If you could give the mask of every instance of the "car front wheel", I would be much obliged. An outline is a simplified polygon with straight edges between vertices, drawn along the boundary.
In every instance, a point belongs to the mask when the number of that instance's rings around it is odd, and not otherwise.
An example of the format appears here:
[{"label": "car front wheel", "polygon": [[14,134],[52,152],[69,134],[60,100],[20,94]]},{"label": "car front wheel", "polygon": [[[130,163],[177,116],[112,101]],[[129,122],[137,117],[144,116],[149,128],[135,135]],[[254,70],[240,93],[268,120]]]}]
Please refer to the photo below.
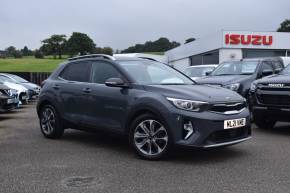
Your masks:
[{"label": "car front wheel", "polygon": [[138,155],[145,159],[152,160],[156,160],[160,159],[168,154],[171,146],[171,139],[168,128],[158,119],[154,115],[146,114],[140,116],[132,122],[131,128],[130,141],[134,149]]},{"label": "car front wheel", "polygon": [[40,115],[40,125],[41,131],[45,137],[54,139],[59,138],[63,135],[64,129],[63,129],[60,117],[59,117],[57,112],[53,106],[49,105],[45,105],[45,106],[41,108]]}]

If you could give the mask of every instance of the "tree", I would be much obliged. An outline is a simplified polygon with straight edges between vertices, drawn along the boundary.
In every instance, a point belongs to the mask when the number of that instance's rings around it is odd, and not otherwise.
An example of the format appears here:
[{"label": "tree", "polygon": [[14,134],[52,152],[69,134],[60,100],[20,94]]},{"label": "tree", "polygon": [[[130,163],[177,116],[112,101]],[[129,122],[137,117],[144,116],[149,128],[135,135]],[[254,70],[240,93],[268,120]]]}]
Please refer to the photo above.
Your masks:
[{"label": "tree", "polygon": [[195,38],[188,38],[187,41],[186,39],[184,44],[186,44],[192,42],[196,40]]},{"label": "tree", "polygon": [[153,41],[148,41],[143,44],[137,44],[134,46],[132,46],[120,52],[123,53],[130,53],[147,52],[162,52],[167,51],[176,47],[180,46],[180,43],[176,42],[177,41],[170,42],[169,39],[165,38],[166,37],[162,37],[157,40],[152,42]]},{"label": "tree", "polygon": [[34,55],[35,58],[42,59],[44,58],[44,56],[43,52],[39,50],[35,50]]},{"label": "tree", "polygon": [[53,55],[55,59],[57,54],[60,60],[61,58],[65,48],[66,42],[66,35],[52,35],[51,37],[46,39],[42,41],[43,45],[46,49],[47,53],[52,54],[54,54]]},{"label": "tree", "polygon": [[21,51],[24,57],[25,56],[30,56],[34,54],[31,52],[33,51],[29,50],[27,46],[24,46],[23,50],[22,48]]},{"label": "tree", "polygon": [[290,19],[287,19],[285,20],[281,23],[279,28],[276,30],[279,32],[290,32]]},{"label": "tree", "polygon": [[93,40],[86,34],[77,32],[73,32],[73,33],[67,42],[67,49],[70,55],[72,56],[77,54],[84,55],[90,53],[94,53],[96,45],[95,44]]},{"label": "tree", "polygon": [[106,47],[102,48],[100,47],[96,47],[94,51],[95,54],[100,54],[113,55],[113,49],[110,47]]},{"label": "tree", "polygon": [[15,52],[16,52],[16,48],[13,46],[10,46],[4,50],[6,51],[8,56],[12,57]]},{"label": "tree", "polygon": [[23,56],[21,51],[17,50],[13,53],[13,57],[16,58],[22,58],[22,56]]}]

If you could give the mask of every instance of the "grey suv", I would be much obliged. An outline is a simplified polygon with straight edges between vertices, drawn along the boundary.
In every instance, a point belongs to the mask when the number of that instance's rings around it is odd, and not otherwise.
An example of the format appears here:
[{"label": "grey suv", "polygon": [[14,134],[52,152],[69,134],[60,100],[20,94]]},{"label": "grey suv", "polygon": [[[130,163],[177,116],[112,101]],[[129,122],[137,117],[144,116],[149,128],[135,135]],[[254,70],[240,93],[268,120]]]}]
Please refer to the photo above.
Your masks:
[{"label": "grey suv", "polygon": [[151,60],[138,58],[114,57],[103,55],[89,55],[70,59],[59,67],[45,82],[40,94],[37,107],[41,130],[45,137],[52,138],[60,138],[66,128],[89,130],[94,129],[100,129],[121,134],[128,136],[130,143],[138,155],[146,159],[154,160],[165,156],[173,145],[207,148],[231,145],[247,140],[251,136],[249,113],[245,99],[236,93],[227,89],[204,85],[197,85],[188,77],[165,64]]}]

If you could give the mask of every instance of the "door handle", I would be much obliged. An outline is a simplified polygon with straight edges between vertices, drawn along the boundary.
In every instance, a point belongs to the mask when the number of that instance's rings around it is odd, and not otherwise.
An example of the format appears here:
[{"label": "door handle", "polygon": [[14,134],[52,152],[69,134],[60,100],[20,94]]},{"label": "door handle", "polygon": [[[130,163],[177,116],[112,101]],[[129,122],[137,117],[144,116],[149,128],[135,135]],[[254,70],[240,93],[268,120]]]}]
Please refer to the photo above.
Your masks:
[{"label": "door handle", "polygon": [[85,93],[89,93],[93,90],[90,88],[84,88],[83,91]]},{"label": "door handle", "polygon": [[57,90],[60,88],[60,87],[61,86],[56,84],[52,87]]}]

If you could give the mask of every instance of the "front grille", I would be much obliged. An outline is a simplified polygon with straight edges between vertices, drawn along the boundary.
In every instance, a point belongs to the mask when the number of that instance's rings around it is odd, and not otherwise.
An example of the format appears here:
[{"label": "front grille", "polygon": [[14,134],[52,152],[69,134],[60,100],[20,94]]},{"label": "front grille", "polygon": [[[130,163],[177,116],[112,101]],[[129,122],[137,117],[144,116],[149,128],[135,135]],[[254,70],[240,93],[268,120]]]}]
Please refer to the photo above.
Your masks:
[{"label": "front grille", "polygon": [[222,143],[226,142],[240,139],[248,136],[251,135],[251,131],[249,128],[245,127],[241,127],[241,128],[230,129],[224,130],[220,130],[213,133],[208,137],[206,141],[208,144],[215,143]]},{"label": "front grille", "polygon": [[286,106],[290,106],[290,95],[277,95],[263,94],[259,94],[261,95],[257,95],[257,98],[260,103],[267,105],[271,105]]},{"label": "front grille", "polygon": [[[290,91],[290,84],[260,84],[257,86],[259,90],[272,91]],[[277,85],[279,86],[274,86]],[[281,86],[282,85],[284,86]]]},{"label": "front grille", "polygon": [[235,103],[231,102],[233,103],[223,103],[215,104],[211,105],[210,109],[208,109],[212,112],[227,114],[233,114],[239,112],[245,108],[247,107],[246,102],[233,102]]}]

